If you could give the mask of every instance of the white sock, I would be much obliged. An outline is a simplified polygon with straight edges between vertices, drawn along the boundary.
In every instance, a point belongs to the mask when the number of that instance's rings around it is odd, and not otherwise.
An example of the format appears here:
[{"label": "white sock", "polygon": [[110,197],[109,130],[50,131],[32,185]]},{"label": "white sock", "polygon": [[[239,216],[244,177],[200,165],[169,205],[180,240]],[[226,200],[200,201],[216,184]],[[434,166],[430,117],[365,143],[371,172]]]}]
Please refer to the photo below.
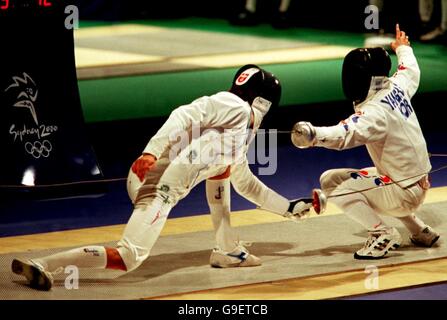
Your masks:
[{"label": "white sock", "polygon": [[216,243],[223,251],[231,252],[235,247],[235,242],[237,239],[231,226],[230,217],[231,197],[230,190],[230,178],[219,180],[206,180],[206,194],[212,220],[215,232],[216,239]]},{"label": "white sock", "polygon": [[342,209],[346,215],[363,226],[367,230],[381,229],[386,226],[379,216],[369,205],[365,197],[360,193],[353,194],[340,197],[335,197],[331,199],[334,203]]},{"label": "white sock", "polygon": [[441,27],[443,30],[447,30],[447,0],[442,0],[441,8],[442,12]]},{"label": "white sock", "polygon": [[287,11],[290,5],[290,0],[281,0],[280,6],[279,8],[279,12],[283,13]]},{"label": "white sock", "polygon": [[246,3],[245,9],[250,12],[252,13],[256,12],[256,8],[257,0],[247,0]]},{"label": "white sock", "polygon": [[87,246],[62,252],[52,255],[35,259],[31,259],[36,262],[42,266],[47,270],[54,273],[57,269],[62,268],[73,265],[79,268],[99,268],[97,269],[105,268],[107,263],[107,257],[105,248],[102,246]]},{"label": "white sock", "polygon": [[417,234],[421,231],[426,227],[426,224],[413,213],[414,214],[408,215],[410,216],[402,217],[398,218],[406,227],[413,235]]},{"label": "white sock", "polygon": [[420,17],[422,22],[428,23],[430,20],[432,16],[434,4],[434,1],[432,0],[419,0],[419,11]]}]

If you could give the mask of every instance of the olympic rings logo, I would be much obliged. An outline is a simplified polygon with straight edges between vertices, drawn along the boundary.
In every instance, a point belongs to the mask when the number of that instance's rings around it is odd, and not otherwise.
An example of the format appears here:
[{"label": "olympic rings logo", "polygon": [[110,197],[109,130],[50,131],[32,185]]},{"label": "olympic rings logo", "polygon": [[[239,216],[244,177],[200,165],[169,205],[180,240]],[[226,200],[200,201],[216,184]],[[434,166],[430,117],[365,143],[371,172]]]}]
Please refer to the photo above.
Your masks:
[{"label": "olympic rings logo", "polygon": [[50,142],[47,140],[42,141],[44,142],[36,141],[33,143],[27,142],[25,145],[25,149],[28,154],[32,155],[35,159],[39,159],[41,157],[48,158],[52,150],[52,146]]}]

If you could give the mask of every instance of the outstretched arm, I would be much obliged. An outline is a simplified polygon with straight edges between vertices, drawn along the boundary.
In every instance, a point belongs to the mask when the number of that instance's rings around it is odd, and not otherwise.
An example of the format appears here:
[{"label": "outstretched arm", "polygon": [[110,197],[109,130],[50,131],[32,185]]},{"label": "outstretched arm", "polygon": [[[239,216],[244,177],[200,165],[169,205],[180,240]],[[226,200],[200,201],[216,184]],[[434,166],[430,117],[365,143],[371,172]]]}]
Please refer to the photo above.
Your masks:
[{"label": "outstretched arm", "polygon": [[298,219],[307,214],[312,206],[311,204],[300,201],[291,202],[287,199],[268,187],[253,174],[250,170],[247,159],[245,161],[232,167],[231,182],[236,191],[242,196],[256,205],[261,209],[275,213],[288,218]]},{"label": "outstretched arm", "polygon": [[339,150],[352,148],[382,139],[387,131],[387,124],[385,112],[375,105],[363,107],[362,112],[355,113],[347,119],[342,121],[338,125],[327,127],[316,127],[308,122],[300,122],[296,123],[292,131],[291,139],[294,145],[299,148],[306,148],[314,146],[326,147],[326,148]]}]

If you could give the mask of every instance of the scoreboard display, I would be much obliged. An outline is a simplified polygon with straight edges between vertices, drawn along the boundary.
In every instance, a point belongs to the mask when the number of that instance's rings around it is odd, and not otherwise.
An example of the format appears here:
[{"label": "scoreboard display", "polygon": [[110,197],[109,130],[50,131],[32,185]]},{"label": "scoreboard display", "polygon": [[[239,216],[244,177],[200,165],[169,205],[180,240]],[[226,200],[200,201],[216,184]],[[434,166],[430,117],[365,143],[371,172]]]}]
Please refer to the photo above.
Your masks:
[{"label": "scoreboard display", "polygon": [[11,10],[15,8],[29,8],[33,6],[36,7],[43,7],[47,8],[53,6],[52,0],[0,0],[0,9],[3,10]]},{"label": "scoreboard display", "polygon": [[0,15],[7,13],[10,14],[19,12],[22,13],[26,12],[30,14],[40,12],[50,13],[53,12],[62,6],[65,1],[63,0],[0,0]]},{"label": "scoreboard display", "polygon": [[2,45],[0,51],[0,144],[2,148],[0,160],[0,196],[7,190],[33,192],[40,186],[71,183],[102,178],[102,174],[87,138],[78,89],[75,63],[73,29],[67,27],[67,14],[65,9],[72,3],[64,0],[0,0],[0,30],[2,30]]}]

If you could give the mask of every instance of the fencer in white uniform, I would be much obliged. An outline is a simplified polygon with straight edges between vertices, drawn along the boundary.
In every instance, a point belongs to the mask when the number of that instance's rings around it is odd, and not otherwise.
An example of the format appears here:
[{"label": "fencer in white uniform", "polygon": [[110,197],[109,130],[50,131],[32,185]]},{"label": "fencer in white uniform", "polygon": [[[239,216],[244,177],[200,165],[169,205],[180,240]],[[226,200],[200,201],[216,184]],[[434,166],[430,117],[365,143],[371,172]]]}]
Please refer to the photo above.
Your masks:
[{"label": "fencer in white uniform", "polygon": [[29,280],[31,287],[48,291],[53,284],[52,273],[68,265],[73,265],[85,268],[104,268],[122,270],[128,272],[137,268],[148,257],[153,246],[158,238],[170,211],[180,200],[187,196],[191,189],[202,181],[206,180],[206,192],[216,236],[216,247],[211,253],[210,264],[215,267],[247,267],[261,265],[261,260],[248,251],[232,230],[230,223],[230,182],[238,193],[261,208],[292,219],[298,219],[309,212],[313,204],[303,201],[289,201],[266,186],[250,171],[246,155],[250,143],[254,138],[263,118],[271,107],[279,104],[281,93],[280,81],[272,74],[254,65],[245,65],[236,73],[230,90],[209,96],[202,97],[187,105],[181,106],[174,110],[167,121],[150,140],[140,157],[133,164],[128,177],[128,187],[129,195],[134,204],[134,209],[123,235],[116,248],[109,248],[101,246],[88,246],[45,257],[26,260],[15,259],[12,264],[13,272],[24,276]]},{"label": "fencer in white uniform", "polygon": [[[135,222],[131,220],[120,243],[123,258],[128,254],[133,255],[127,259],[133,262],[136,255],[142,261],[146,259],[153,244],[158,236],[169,212],[174,205],[188,194],[191,189],[201,181],[206,180],[206,193],[214,228],[216,232],[216,246],[211,255],[210,264],[217,267],[253,266],[261,264],[260,259],[249,253],[230,228],[230,183],[237,192],[263,209],[287,216],[293,216],[289,210],[290,202],[266,186],[250,171],[246,154],[263,118],[273,104],[278,105],[281,92],[279,80],[273,75],[253,65],[247,65],[237,72],[233,85],[229,92],[220,92],[210,97],[203,97],[174,111],[166,122],[148,144],[143,154],[152,155],[157,159],[155,167],[147,172],[143,185],[137,188],[136,209],[141,208],[142,215],[134,214]],[[152,219],[159,212],[157,219],[151,227],[152,232],[145,232],[141,238],[135,230],[141,229],[140,224]],[[302,214],[310,208],[309,204],[302,203],[295,207],[294,214]],[[140,247],[145,248],[134,254],[132,249]],[[149,216],[147,207],[151,207]],[[182,144],[187,147],[181,149]]]},{"label": "fencer in white uniform", "polygon": [[365,48],[353,50],[345,57],[342,76],[343,88],[346,97],[354,102],[355,113],[347,119],[334,126],[326,127],[317,127],[308,122],[300,122],[295,125],[292,134],[292,141],[299,149],[315,146],[339,150],[365,145],[375,167],[360,169],[340,169],[328,170],[321,175],[320,182],[323,192],[351,218],[361,224],[370,234],[363,248],[354,254],[355,259],[372,259],[384,257],[388,251],[400,247],[401,237],[397,229],[386,225],[379,214],[388,214],[401,220],[411,233],[410,239],[417,245],[431,246],[439,239],[439,234],[413,214],[423,202],[430,184],[428,174],[431,169],[426,143],[414,109],[410,101],[419,86],[420,70],[407,36],[396,27],[396,40],[391,44],[398,57],[398,70],[392,77],[388,77],[391,66],[391,60],[387,52],[382,48]]}]

